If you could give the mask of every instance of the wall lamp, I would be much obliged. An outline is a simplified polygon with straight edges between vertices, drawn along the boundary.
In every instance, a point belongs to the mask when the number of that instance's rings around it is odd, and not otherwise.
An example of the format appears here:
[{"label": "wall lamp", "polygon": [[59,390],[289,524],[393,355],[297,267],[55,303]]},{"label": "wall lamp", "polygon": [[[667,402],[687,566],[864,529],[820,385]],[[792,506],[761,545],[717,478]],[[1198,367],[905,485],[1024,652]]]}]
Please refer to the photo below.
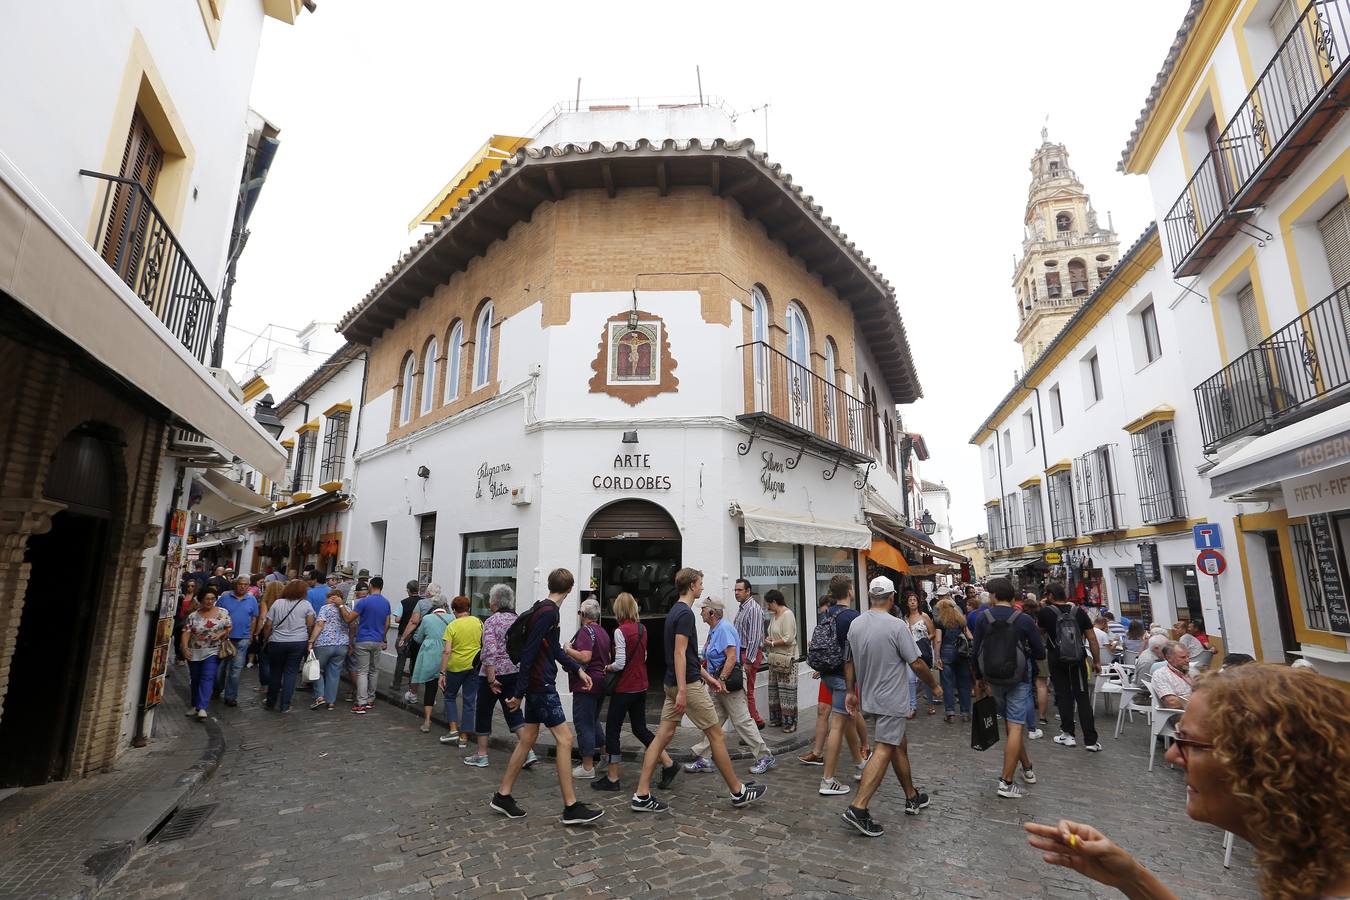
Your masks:
[{"label": "wall lamp", "polygon": [[635,430],[628,430],[623,433],[622,442],[626,444],[634,444],[638,443],[638,432]]}]

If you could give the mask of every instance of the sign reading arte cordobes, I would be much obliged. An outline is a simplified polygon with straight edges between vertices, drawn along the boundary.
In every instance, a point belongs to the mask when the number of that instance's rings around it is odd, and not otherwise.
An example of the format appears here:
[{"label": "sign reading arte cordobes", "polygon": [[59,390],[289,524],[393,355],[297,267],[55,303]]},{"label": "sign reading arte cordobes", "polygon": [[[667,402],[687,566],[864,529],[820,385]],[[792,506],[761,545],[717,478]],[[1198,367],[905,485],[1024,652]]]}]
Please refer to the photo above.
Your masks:
[{"label": "sign reading arte cordobes", "polygon": [[1350,636],[1350,613],[1333,535],[1331,519],[1327,514],[1308,515],[1308,524],[1312,539],[1316,562],[1316,573],[1321,583],[1330,632]]},{"label": "sign reading arte cordobes", "polygon": [[496,478],[500,475],[510,471],[511,467],[509,463],[500,463],[492,465],[484,461],[477,470],[477,485],[475,497],[481,499],[484,495],[484,484],[485,480],[489,498],[496,499],[510,493],[510,489]]},{"label": "sign reading arte cordobes", "polygon": [[669,491],[673,488],[670,475],[653,474],[649,453],[621,453],[614,456],[612,468],[616,474],[605,475],[597,474],[593,476],[592,483],[595,489],[626,491]]},{"label": "sign reading arte cordobes", "polygon": [[760,479],[763,492],[770,495],[772,500],[776,500],[779,494],[786,491],[786,483],[782,480],[785,469],[785,463],[778,461],[772,451],[765,450],[761,454],[762,465]]}]

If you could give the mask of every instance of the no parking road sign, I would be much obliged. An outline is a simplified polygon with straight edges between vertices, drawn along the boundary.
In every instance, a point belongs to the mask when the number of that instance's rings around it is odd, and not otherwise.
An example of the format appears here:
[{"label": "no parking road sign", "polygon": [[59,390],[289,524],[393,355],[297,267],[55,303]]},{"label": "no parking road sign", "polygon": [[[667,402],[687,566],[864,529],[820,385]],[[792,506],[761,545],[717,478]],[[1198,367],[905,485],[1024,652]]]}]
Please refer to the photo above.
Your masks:
[{"label": "no parking road sign", "polygon": [[1226,561],[1224,557],[1218,550],[1207,549],[1202,551],[1197,555],[1196,564],[1201,571],[1210,576],[1216,577],[1224,572],[1226,568]]}]

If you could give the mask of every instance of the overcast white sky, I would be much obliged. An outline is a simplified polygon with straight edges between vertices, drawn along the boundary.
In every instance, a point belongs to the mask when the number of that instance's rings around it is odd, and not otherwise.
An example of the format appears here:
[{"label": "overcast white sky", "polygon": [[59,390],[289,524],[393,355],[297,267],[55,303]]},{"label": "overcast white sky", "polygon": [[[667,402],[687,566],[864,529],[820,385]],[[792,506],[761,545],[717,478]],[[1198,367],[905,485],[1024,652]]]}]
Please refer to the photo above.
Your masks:
[{"label": "overcast white sky", "polygon": [[[896,289],[925,396],[903,412],[906,427],[923,433],[933,456],[921,474],[950,486],[958,538],[984,528],[978,455],[966,441],[1010,387],[1021,358],[1014,341],[1016,311],[1009,278],[1021,238],[1030,160],[1047,113],[1051,139],[1064,142],[1104,224],[1109,210],[1125,250],[1154,216],[1146,181],[1116,173],[1116,161],[1183,15],[1187,0],[1142,0],[1125,16],[1119,2],[817,3],[684,2],[675,7],[625,3],[473,5],[429,0],[320,0],[317,14],[304,13],[295,27],[267,21],[252,105],[281,128],[282,145],[252,222],[252,238],[241,260],[226,357],[228,363],[267,324],[298,327],[313,319],[334,321],[364,295],[413,240],[405,226],[490,133],[522,134],[555,102],[572,97],[580,76],[583,98],[694,94],[697,63],[705,89],[741,111],[769,103],[768,151],[874,261]],[[763,148],[763,119],[745,118],[744,129]]]}]

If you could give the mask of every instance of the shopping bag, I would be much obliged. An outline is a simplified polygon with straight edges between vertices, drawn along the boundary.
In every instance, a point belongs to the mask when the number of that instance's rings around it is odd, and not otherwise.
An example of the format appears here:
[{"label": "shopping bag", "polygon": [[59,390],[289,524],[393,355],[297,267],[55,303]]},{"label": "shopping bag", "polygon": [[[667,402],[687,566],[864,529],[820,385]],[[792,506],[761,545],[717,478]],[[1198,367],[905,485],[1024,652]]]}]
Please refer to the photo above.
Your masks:
[{"label": "shopping bag", "polygon": [[986,696],[975,702],[972,709],[972,720],[971,747],[978,751],[983,751],[997,744],[999,740],[999,730],[995,702],[992,696]]},{"label": "shopping bag", "polygon": [[317,681],[320,677],[320,665],[314,652],[311,649],[303,665],[303,681]]}]

